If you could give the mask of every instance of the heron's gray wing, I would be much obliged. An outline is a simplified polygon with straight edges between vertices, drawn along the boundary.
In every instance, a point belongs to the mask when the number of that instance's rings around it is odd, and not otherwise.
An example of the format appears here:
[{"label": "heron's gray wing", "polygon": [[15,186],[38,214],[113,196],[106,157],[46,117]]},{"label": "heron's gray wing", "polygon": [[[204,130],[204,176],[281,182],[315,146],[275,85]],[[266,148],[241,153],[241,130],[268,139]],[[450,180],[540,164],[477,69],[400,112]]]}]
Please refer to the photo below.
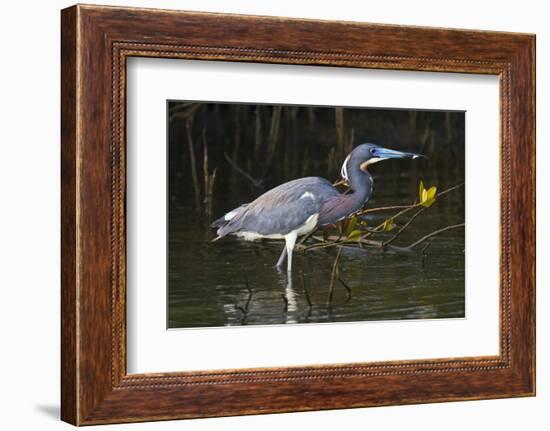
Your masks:
[{"label": "heron's gray wing", "polygon": [[318,213],[322,205],[326,200],[339,194],[328,180],[318,177],[307,177],[291,181],[280,185],[268,191],[249,204],[247,207],[221,228],[217,232],[220,237],[234,232],[253,232],[263,235],[279,234],[284,235],[303,226],[309,217]]}]

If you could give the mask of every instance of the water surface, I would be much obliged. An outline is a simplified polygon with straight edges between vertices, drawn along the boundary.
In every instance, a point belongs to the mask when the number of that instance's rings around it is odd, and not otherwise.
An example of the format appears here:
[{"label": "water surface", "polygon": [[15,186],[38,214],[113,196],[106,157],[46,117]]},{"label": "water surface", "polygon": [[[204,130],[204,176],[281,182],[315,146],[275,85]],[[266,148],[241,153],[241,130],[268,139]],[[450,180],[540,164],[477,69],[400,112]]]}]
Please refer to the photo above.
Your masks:
[{"label": "water surface", "polygon": [[[336,252],[335,248],[307,253],[295,252],[291,278],[273,267],[281,252],[284,241],[247,242],[231,237],[212,243],[214,233],[201,214],[196,214],[192,205],[169,205],[168,328],[177,328],[300,323],[313,323],[465,317],[464,229],[453,230],[436,237],[425,252],[400,253],[344,248],[339,261],[340,274],[351,293],[340,283],[336,282],[332,304],[328,300],[330,279]],[[394,244],[404,246],[437,229],[464,221],[464,190],[459,190],[443,197],[414,221]],[[391,175],[394,169],[377,169],[374,197],[369,207],[412,202],[420,173],[408,174],[397,179]],[[215,207],[216,217],[254,196],[254,191],[245,190],[218,197]],[[437,184],[440,190],[459,182],[461,178],[423,176],[427,184]],[[381,215],[368,220],[374,225],[383,220]]]}]

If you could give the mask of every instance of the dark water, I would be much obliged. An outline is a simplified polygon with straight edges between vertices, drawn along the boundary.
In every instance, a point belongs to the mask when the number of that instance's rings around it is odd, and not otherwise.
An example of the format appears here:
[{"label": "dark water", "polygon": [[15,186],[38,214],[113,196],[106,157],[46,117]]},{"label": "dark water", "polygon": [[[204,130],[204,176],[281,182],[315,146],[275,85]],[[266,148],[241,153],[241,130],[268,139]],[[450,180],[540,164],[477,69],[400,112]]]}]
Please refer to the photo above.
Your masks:
[{"label": "dark water", "polygon": [[[344,248],[339,263],[341,277],[351,289],[350,295],[341,283],[336,283],[332,303],[328,304],[329,285],[336,249],[294,254],[293,273],[290,279],[273,267],[282,250],[284,241],[247,242],[234,238],[225,238],[214,243],[209,241],[214,235],[202,215],[198,215],[191,206],[169,205],[168,328],[296,323],[308,323],[465,317],[464,229],[452,230],[436,237],[425,253],[396,253]],[[464,189],[442,197],[422,214],[399,238],[394,245],[405,246],[436,229],[464,222]],[[390,166],[386,171],[381,166],[375,178],[375,194],[368,207],[411,203],[415,198],[420,173],[410,173],[395,179],[395,168]],[[249,201],[253,192],[245,190],[217,198],[214,217],[235,207],[237,203]],[[424,178],[427,185],[435,184],[441,190],[461,182],[461,178],[440,175]],[[382,215],[372,219],[373,224],[384,220]],[[398,220],[398,226],[408,219]]]}]

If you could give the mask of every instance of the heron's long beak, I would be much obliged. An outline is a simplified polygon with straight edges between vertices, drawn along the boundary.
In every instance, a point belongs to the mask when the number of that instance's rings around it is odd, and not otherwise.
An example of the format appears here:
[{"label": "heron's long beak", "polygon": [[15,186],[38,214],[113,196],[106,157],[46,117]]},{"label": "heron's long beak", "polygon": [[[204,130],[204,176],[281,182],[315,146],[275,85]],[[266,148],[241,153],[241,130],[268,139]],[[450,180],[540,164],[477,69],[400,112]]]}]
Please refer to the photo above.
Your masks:
[{"label": "heron's long beak", "polygon": [[419,154],[413,153],[403,152],[389,149],[381,147],[377,147],[374,151],[373,156],[380,159],[399,158],[409,158],[413,159],[420,158],[427,158],[427,157]]}]

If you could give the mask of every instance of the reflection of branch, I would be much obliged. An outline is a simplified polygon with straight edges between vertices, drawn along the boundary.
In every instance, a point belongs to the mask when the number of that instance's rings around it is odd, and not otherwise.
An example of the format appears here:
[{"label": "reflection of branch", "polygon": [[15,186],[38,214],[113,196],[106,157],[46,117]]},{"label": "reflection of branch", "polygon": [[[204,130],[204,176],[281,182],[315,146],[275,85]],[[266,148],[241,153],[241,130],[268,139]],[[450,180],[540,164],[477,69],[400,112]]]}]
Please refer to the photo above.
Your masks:
[{"label": "reflection of branch", "polygon": [[248,296],[245,308],[248,314],[249,307],[252,297],[252,290],[249,285],[248,277],[249,276],[245,275],[246,287],[248,291]]},{"label": "reflection of branch", "polygon": [[256,188],[261,189],[263,188],[262,184],[262,180],[256,180],[245,171],[241,168],[230,158],[228,154],[224,152],[224,156],[225,158],[232,167],[234,169],[248,180],[250,181],[252,185]]},{"label": "reflection of branch", "polygon": [[350,286],[339,276],[338,275],[338,279],[339,281],[346,290],[347,292],[347,301],[349,301],[351,299],[352,295],[352,290]]},{"label": "reflection of branch", "polygon": [[249,285],[248,277],[245,273],[245,278],[246,288],[248,292],[248,295],[247,300],[244,307],[241,306],[237,304],[235,304],[235,309],[239,310],[242,314],[243,316],[241,320],[241,322],[242,326],[245,322],[248,316],[249,312],[249,307],[251,302],[252,296],[253,295],[252,290]]},{"label": "reflection of branch", "polygon": [[424,247],[423,247],[421,251],[422,255],[422,266],[424,269],[425,265],[427,254],[426,252],[432,243],[432,242],[431,238]]},{"label": "reflection of branch", "polygon": [[332,270],[330,283],[329,287],[328,304],[332,304],[333,295],[335,282],[338,277],[338,262],[341,254],[342,248],[338,246],[338,251],[336,257],[334,261]]},{"label": "reflection of branch", "polygon": [[305,294],[306,300],[308,305],[308,309],[305,315],[305,322],[308,323],[313,310],[313,304],[310,297],[308,288],[307,287],[303,270],[302,271],[302,283]]},{"label": "reflection of branch", "polygon": [[412,249],[429,239],[444,232],[462,227],[465,227],[465,223],[461,223],[459,224],[453,225],[442,228],[435,231],[421,238],[413,243],[407,247],[405,248],[409,249]]},{"label": "reflection of branch", "polygon": [[302,282],[303,288],[305,292],[305,296],[308,304],[309,309],[311,310],[312,306],[312,302],[310,297],[309,292],[306,285],[305,278],[303,271],[302,272]]}]

